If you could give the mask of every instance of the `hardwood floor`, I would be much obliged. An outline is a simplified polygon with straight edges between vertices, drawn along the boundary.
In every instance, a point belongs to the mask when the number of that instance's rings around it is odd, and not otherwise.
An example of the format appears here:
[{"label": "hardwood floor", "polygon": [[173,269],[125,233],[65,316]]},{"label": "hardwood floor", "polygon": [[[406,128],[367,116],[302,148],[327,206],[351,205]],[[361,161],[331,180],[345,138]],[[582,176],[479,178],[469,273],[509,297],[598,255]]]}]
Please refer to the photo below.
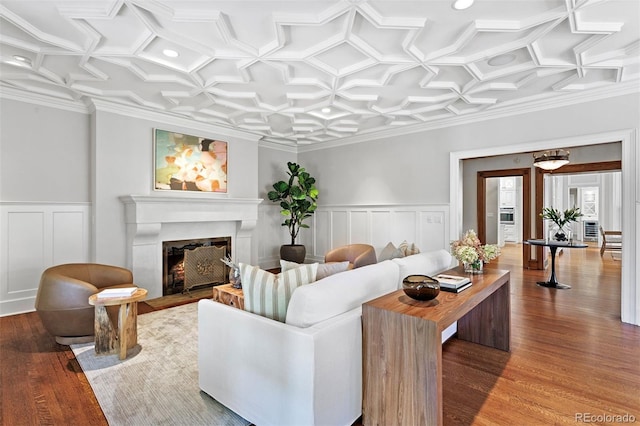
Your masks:
[{"label": "hardwood floor", "polygon": [[[565,250],[556,260],[558,281],[572,285],[571,290],[556,290],[537,286],[535,282],[546,278],[549,272],[521,270],[521,246],[505,247],[500,258],[487,267],[511,270],[512,350],[508,353],[454,339],[445,344],[443,351],[443,382],[445,425],[559,425],[580,423],[578,416],[616,416],[631,415],[640,423],[640,327],[620,323],[620,263],[607,254],[601,258],[597,248]],[[106,421],[83,373],[68,347],[59,345],[44,330],[36,313],[29,313],[0,318],[0,425],[107,425]],[[594,417],[589,417],[592,424],[614,423],[614,417],[600,421]],[[154,309],[145,303],[138,308],[141,314]]]}]

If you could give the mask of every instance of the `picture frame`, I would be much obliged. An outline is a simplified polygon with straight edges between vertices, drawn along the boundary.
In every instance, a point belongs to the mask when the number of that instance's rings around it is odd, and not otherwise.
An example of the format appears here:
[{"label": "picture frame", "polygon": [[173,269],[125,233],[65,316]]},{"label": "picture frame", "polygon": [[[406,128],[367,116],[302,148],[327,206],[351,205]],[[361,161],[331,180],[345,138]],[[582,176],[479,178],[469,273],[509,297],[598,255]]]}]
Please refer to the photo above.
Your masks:
[{"label": "picture frame", "polygon": [[222,193],[227,193],[228,142],[220,140],[164,130],[155,128],[154,133],[154,190],[161,191],[180,191]]}]

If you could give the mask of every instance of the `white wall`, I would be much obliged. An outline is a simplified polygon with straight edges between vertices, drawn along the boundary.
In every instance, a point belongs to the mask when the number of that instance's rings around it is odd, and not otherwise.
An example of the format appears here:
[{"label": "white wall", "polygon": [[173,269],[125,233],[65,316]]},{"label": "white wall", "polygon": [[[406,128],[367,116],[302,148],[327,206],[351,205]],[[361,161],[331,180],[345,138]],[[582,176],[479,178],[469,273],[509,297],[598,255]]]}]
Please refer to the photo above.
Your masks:
[{"label": "white wall", "polygon": [[70,111],[0,98],[0,201],[25,202],[86,202],[90,200],[89,136],[90,131],[88,114]]}]

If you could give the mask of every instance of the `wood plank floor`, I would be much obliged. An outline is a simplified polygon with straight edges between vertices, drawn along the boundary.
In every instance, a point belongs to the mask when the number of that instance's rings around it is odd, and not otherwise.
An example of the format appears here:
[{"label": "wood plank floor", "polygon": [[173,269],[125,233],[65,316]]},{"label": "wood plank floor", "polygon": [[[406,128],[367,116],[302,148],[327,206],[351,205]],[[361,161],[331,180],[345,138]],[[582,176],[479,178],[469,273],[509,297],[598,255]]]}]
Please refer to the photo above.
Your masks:
[{"label": "wood plank floor", "polygon": [[[560,425],[581,423],[577,416],[632,415],[640,423],[640,328],[620,323],[620,263],[607,254],[602,259],[597,248],[565,250],[557,259],[558,281],[573,285],[571,290],[557,290],[539,287],[534,283],[547,277],[549,272],[522,270],[520,245],[506,248],[499,259],[488,266],[511,270],[512,349],[509,353],[453,339],[443,347],[443,383],[445,425]],[[106,421],[83,373],[68,347],[59,345],[44,330],[36,313],[0,318],[0,425],[107,425]],[[155,309],[143,303],[138,310],[141,314]],[[590,417],[594,424],[614,423],[614,418],[597,421]]]}]

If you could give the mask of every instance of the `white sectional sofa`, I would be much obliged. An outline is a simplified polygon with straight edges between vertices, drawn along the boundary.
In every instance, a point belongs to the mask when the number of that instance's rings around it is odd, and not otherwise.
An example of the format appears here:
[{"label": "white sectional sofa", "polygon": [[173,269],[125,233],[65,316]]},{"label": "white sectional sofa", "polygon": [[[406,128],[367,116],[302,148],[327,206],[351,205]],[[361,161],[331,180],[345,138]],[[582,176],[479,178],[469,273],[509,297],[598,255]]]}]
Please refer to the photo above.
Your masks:
[{"label": "white sectional sofa", "polygon": [[[245,419],[260,426],[310,425],[351,425],[362,413],[362,340],[361,307],[362,303],[400,288],[403,277],[413,274],[435,274],[450,267],[453,260],[447,251],[439,250],[386,261],[336,274],[296,289],[291,298],[284,323],[273,320],[210,300],[201,300],[198,307],[199,347],[198,351],[199,383],[202,390]],[[447,339],[456,330],[449,330],[442,338]]]}]

